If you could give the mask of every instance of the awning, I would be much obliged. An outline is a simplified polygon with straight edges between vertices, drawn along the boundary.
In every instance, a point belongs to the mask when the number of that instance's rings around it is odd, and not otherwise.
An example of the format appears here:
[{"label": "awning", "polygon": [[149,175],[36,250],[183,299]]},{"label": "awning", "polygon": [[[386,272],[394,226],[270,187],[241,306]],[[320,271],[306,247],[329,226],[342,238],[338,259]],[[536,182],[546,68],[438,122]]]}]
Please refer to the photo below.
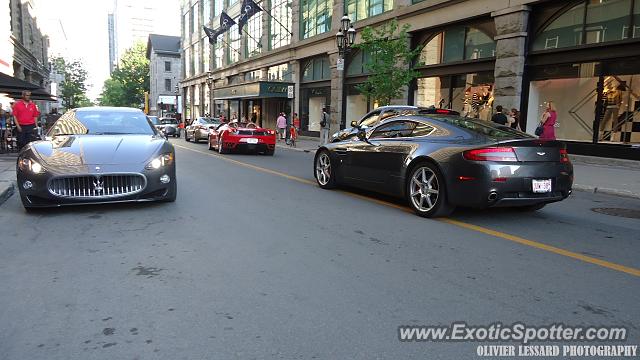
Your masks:
[{"label": "awning", "polygon": [[253,83],[234,85],[222,88],[215,88],[213,92],[215,100],[254,98],[287,98],[293,95],[289,88],[293,89],[293,83],[259,81]]},{"label": "awning", "polygon": [[162,103],[166,105],[175,105],[176,100],[176,96],[163,95],[159,95],[161,96],[158,96],[158,104]]},{"label": "awning", "polygon": [[40,88],[40,86],[19,79],[0,72],[0,91],[4,92],[6,90],[20,90],[18,91],[36,89]]},{"label": "awning", "polygon": [[[26,89],[32,92],[31,99],[36,100],[56,102],[57,98],[49,93],[45,90],[41,88],[35,89]],[[4,94],[11,98],[18,99],[22,97],[22,90],[7,90],[0,88],[0,94]]]}]

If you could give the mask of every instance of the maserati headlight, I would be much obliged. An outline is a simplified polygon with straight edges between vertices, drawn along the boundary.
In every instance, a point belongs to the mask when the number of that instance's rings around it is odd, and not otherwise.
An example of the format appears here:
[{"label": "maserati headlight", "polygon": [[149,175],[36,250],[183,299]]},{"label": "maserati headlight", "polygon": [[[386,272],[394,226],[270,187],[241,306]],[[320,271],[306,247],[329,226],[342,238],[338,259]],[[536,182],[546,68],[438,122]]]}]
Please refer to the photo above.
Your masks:
[{"label": "maserati headlight", "polygon": [[155,158],[148,164],[147,163],[146,169],[152,170],[161,168],[162,167],[170,165],[173,161],[173,157],[174,157],[173,153],[167,153]]},{"label": "maserati headlight", "polygon": [[18,162],[18,164],[19,168],[23,171],[29,171],[35,174],[38,174],[44,171],[41,165],[37,162],[29,158],[21,158]]}]

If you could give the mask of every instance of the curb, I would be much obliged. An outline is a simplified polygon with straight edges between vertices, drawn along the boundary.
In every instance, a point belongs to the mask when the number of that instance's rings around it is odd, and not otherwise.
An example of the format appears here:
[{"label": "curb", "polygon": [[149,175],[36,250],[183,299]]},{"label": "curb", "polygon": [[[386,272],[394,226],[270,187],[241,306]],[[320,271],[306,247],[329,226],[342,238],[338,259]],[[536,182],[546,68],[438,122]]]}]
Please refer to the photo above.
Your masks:
[{"label": "curb", "polygon": [[586,185],[574,184],[573,186],[573,190],[581,191],[584,192],[599,193],[636,199],[640,199],[640,193],[636,193],[631,191],[625,190],[614,189],[606,188],[601,188],[593,186]]},{"label": "curb", "polygon": [[0,184],[8,183],[7,187],[3,189],[0,189],[0,205],[1,205],[13,195],[15,191],[15,186],[13,182],[12,181],[9,181],[5,182],[0,182]]},{"label": "curb", "polygon": [[276,144],[277,149],[278,148],[295,151],[302,152],[310,153],[311,152],[315,152],[316,149],[310,149],[298,148],[285,145],[282,145]]}]

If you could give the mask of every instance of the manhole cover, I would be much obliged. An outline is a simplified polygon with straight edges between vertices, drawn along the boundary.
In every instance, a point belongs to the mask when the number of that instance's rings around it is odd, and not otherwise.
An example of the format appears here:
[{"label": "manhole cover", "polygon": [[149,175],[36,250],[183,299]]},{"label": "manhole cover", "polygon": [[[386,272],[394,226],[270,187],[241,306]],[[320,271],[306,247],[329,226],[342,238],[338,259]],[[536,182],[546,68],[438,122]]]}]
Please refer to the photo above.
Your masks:
[{"label": "manhole cover", "polygon": [[591,210],[598,213],[606,214],[606,215],[622,217],[636,219],[640,219],[640,210],[629,209],[621,208],[592,208]]}]

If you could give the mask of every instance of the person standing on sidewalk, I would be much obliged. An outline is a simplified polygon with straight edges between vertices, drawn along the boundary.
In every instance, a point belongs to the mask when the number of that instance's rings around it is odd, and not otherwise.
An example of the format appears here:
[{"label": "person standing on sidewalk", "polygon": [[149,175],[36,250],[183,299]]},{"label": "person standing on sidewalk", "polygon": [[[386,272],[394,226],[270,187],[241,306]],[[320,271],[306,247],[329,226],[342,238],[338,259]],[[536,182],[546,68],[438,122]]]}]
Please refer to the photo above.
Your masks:
[{"label": "person standing on sidewalk", "polygon": [[507,116],[503,113],[503,107],[499,104],[496,108],[496,113],[492,116],[491,121],[498,124],[503,125],[507,125],[508,127],[508,120]]},{"label": "person standing on sidewalk", "polygon": [[34,132],[36,129],[36,120],[40,114],[40,113],[36,105],[31,100],[31,91],[23,91],[21,100],[16,101],[13,107],[13,115],[16,121],[17,137],[17,143],[18,149],[22,149],[26,144],[33,140]]},{"label": "person standing on sidewalk", "polygon": [[283,112],[281,112],[278,117],[276,123],[279,136],[280,140],[281,140],[285,139],[286,135],[287,122],[286,117],[285,117]]},{"label": "person standing on sidewalk", "polygon": [[321,146],[329,142],[329,138],[330,120],[329,114],[327,112],[325,107],[322,107],[322,112],[320,124],[321,128],[320,141],[320,146]]},{"label": "person standing on sidewalk", "polygon": [[555,126],[557,119],[557,114],[554,103],[548,100],[546,109],[542,116],[539,124],[542,128],[542,132],[539,136],[539,139],[544,140],[556,140],[555,131]]}]

